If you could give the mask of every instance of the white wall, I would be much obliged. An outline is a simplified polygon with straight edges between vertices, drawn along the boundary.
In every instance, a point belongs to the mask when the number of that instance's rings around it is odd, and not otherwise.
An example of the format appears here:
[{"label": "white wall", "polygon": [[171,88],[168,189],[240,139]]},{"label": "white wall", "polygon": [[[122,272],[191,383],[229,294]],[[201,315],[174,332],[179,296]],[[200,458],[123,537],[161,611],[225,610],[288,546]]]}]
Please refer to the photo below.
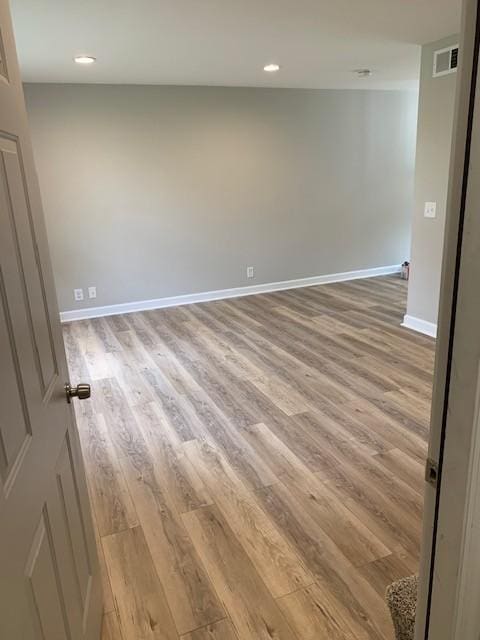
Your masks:
[{"label": "white wall", "polygon": [[[46,216],[61,311],[93,305],[91,301],[73,302],[73,288],[97,285],[98,295],[95,305],[107,305],[396,264],[408,257],[412,211],[417,94],[410,92],[256,89],[185,87],[74,85],[26,85],[26,98]],[[256,280],[246,280],[246,265],[255,266]]]},{"label": "white wall", "polygon": [[[459,36],[454,36],[426,45],[422,49],[415,183],[415,205],[413,221],[411,257],[412,262],[408,296],[406,325],[435,333],[437,322],[446,210],[456,85],[457,73],[433,78],[433,59],[435,51],[454,44],[458,44]],[[425,202],[437,202],[437,217],[433,219],[424,217]]]}]

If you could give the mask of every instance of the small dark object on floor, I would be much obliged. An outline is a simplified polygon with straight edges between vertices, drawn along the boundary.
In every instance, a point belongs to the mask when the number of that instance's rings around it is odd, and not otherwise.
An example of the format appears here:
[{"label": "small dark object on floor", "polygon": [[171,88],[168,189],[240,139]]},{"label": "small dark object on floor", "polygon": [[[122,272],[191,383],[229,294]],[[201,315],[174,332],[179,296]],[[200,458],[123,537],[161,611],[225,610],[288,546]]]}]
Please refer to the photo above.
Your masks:
[{"label": "small dark object on floor", "polygon": [[391,584],[386,591],[386,598],[391,614],[395,630],[396,640],[414,640],[415,621],[418,589],[418,576],[412,576],[401,579]]}]

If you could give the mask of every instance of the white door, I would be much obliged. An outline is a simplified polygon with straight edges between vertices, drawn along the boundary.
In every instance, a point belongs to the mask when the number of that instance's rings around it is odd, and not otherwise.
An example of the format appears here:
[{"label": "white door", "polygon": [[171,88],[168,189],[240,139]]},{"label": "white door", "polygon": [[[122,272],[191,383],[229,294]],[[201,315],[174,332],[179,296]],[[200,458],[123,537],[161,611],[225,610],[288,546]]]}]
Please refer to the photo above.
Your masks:
[{"label": "white door", "polygon": [[66,399],[67,369],[55,296],[39,192],[28,131],[24,100],[7,0],[0,0],[0,639],[5,640],[99,640],[102,608],[98,563],[79,443],[72,410]]},{"label": "white door", "polygon": [[477,640],[480,636],[480,473],[480,131],[480,81],[478,65],[480,34],[479,0],[464,0],[457,97],[443,266],[436,367],[433,400],[429,456],[438,468],[437,475],[426,488],[420,591],[417,612],[416,640]]}]

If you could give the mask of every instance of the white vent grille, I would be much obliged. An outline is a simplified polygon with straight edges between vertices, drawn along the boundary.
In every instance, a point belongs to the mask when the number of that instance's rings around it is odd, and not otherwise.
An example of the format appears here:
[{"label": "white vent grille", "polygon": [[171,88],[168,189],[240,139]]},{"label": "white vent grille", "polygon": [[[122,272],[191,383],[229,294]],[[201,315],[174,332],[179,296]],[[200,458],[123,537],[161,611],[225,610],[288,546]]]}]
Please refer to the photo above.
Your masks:
[{"label": "white vent grille", "polygon": [[457,71],[459,47],[458,45],[454,45],[437,51],[434,54],[433,77],[437,77],[456,72]]}]

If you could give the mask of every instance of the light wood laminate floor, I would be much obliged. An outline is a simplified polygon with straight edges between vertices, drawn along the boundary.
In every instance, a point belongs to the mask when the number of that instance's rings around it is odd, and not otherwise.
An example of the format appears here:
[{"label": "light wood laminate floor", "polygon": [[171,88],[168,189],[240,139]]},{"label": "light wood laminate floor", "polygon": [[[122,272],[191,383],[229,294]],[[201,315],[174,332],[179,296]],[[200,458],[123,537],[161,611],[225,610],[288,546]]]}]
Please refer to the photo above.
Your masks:
[{"label": "light wood laminate floor", "polygon": [[418,570],[424,469],[434,353],[434,341],[400,327],[406,300],[406,282],[389,276],[66,324],[65,337],[72,380],[92,383],[92,401],[75,402],[102,562],[105,599],[104,640],[390,640],[393,636],[383,591],[389,582]]}]

